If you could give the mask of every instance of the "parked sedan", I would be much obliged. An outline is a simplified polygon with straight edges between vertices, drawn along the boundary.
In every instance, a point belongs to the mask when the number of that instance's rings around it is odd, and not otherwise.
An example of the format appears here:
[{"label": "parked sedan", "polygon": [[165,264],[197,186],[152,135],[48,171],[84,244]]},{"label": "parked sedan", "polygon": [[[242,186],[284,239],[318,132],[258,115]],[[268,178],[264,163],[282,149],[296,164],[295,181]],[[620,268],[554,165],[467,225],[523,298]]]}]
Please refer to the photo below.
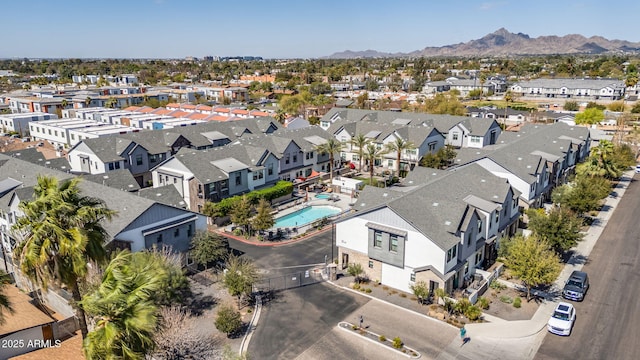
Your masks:
[{"label": "parked sedan", "polygon": [[566,336],[570,335],[576,316],[575,308],[571,304],[564,302],[560,302],[556,307],[548,323],[547,328],[549,332],[559,335]]}]

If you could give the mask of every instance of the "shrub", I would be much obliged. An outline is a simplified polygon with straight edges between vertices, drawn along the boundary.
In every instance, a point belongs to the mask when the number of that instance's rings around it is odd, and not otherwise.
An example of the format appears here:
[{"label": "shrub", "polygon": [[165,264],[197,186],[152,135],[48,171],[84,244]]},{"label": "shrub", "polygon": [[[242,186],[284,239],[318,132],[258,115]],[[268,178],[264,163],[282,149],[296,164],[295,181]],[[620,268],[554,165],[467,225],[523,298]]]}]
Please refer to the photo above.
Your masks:
[{"label": "shrub", "polygon": [[368,288],[366,288],[365,292],[367,293],[371,293],[372,291],[372,289]]},{"label": "shrub", "polygon": [[516,308],[520,308],[521,306],[521,299],[522,298],[518,297],[516,298],[515,298],[513,302],[513,306]]},{"label": "shrub", "polygon": [[489,305],[490,303],[488,299],[484,297],[479,297],[478,300],[478,305],[481,309],[485,310],[489,309]]},{"label": "shrub", "polygon": [[379,341],[381,342],[385,342],[387,340],[385,336],[384,335],[380,335],[379,337]]},{"label": "shrub", "polygon": [[482,313],[481,309],[477,306],[473,305],[470,305],[466,310],[464,314],[469,320],[474,321],[478,320],[482,314]]},{"label": "shrub", "polygon": [[355,290],[359,290],[360,288],[360,284],[357,283],[355,284],[351,287]]},{"label": "shrub", "polygon": [[401,339],[399,337],[395,337],[393,340],[393,347],[397,349],[398,349],[402,348],[403,344]]},{"label": "shrub", "polygon": [[[293,184],[288,181],[279,181],[275,184],[268,188],[252,191],[245,195],[251,204],[257,204],[260,199],[264,199],[268,201],[293,193]],[[205,210],[202,210],[204,214],[210,217],[221,217],[229,214],[231,210],[235,207],[236,203],[241,200],[242,196],[235,196],[223,199],[219,202],[215,203],[205,204]]]},{"label": "shrub", "polygon": [[504,290],[506,289],[506,285],[503,284],[498,281],[494,280],[492,280],[489,286],[493,289],[496,290]]},{"label": "shrub", "polygon": [[459,314],[466,314],[468,308],[472,305],[470,301],[468,299],[464,298],[465,299],[460,299],[454,306],[454,311]]},{"label": "shrub", "polygon": [[502,296],[498,299],[502,302],[507,304],[511,304],[513,301],[513,299],[511,297],[507,296]]},{"label": "shrub", "polygon": [[230,305],[224,305],[217,311],[217,316],[215,321],[215,325],[218,330],[224,333],[228,336],[233,333],[240,329],[242,325],[241,316],[239,312],[235,308]]},{"label": "shrub", "polygon": [[383,290],[387,291],[388,289],[389,291],[389,287],[385,285],[384,287],[383,285]]},{"label": "shrub", "polygon": [[400,295],[399,296],[403,298],[406,298],[408,296],[404,293],[400,293]]}]

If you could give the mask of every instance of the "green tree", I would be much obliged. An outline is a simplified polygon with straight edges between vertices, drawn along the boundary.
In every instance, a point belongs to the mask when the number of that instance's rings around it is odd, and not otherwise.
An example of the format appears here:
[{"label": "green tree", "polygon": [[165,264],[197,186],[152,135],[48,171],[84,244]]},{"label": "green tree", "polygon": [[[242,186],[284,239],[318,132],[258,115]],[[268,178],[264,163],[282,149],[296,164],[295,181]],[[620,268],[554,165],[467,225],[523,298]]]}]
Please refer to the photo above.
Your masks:
[{"label": "green tree", "polygon": [[84,104],[85,102],[86,107],[89,107],[92,101],[92,98],[88,96],[85,99]]},{"label": "green tree", "polygon": [[359,164],[358,171],[362,172],[363,157],[364,159],[366,145],[371,141],[362,134],[357,134],[356,136],[351,139],[351,145],[357,147],[357,151],[359,159]]},{"label": "green tree", "polygon": [[95,292],[85,297],[81,303],[88,313],[95,321],[95,327],[84,341],[83,348],[88,359],[144,359],[154,348],[153,336],[159,325],[158,313],[159,309],[156,298],[156,293],[162,291],[167,285],[171,265],[166,263],[163,257],[153,252],[140,252],[132,253],[125,250],[116,254],[105,270],[102,283]]},{"label": "green tree", "polygon": [[581,112],[576,114],[575,119],[576,124],[596,124],[604,120],[604,113],[602,110],[595,108],[588,108]]},{"label": "green tree", "polygon": [[315,146],[316,151],[321,154],[328,154],[329,158],[328,171],[330,175],[330,184],[332,184],[334,168],[335,154],[340,152],[343,148],[344,144],[331,136],[325,143],[321,144]]},{"label": "green tree", "polygon": [[563,109],[567,111],[578,111],[579,109],[579,105],[577,101],[566,101],[564,104]]},{"label": "green tree", "polygon": [[360,283],[362,280],[362,275],[364,274],[364,270],[361,264],[357,263],[352,263],[348,265],[347,272],[349,275],[353,276],[356,283]]},{"label": "green tree", "polygon": [[575,215],[569,208],[554,207],[547,215],[544,209],[530,209],[526,212],[529,217],[528,227],[538,238],[547,242],[558,254],[568,250],[577,245],[578,241],[582,240],[583,236],[581,232],[582,220]]},{"label": "green tree", "polygon": [[111,97],[106,101],[105,106],[108,108],[115,108],[118,102],[116,98],[112,97]]},{"label": "green tree", "polygon": [[616,101],[607,105],[607,109],[614,112],[624,112],[625,108],[625,106],[624,101]]},{"label": "green tree", "polygon": [[242,229],[242,233],[247,237],[250,236],[250,231],[252,207],[250,202],[247,196],[243,195],[240,201],[235,204],[231,211],[231,221]]},{"label": "green tree", "polygon": [[233,333],[234,333],[240,329],[242,325],[241,314],[232,305],[228,304],[229,305],[221,305],[217,313],[215,321],[215,325],[218,330],[224,333],[228,336]]},{"label": "green tree", "polygon": [[381,157],[386,154],[386,150],[382,148],[378,148],[377,144],[372,143],[368,143],[365,149],[365,157],[367,158],[369,169],[370,178],[369,184],[373,186],[373,178],[375,165],[375,161]]},{"label": "green tree", "polygon": [[425,300],[429,298],[430,294],[428,286],[426,282],[424,281],[419,281],[414,284],[413,283],[410,287],[413,293],[417,298],[419,303],[422,305],[424,304]]},{"label": "green tree", "polygon": [[428,113],[437,114],[443,114],[456,115],[463,116],[466,112],[464,105],[460,102],[457,96],[454,92],[448,92],[446,93],[439,93],[435,95],[432,99],[426,99],[422,107],[422,110]]},{"label": "green tree", "polygon": [[401,161],[401,157],[402,153],[411,150],[415,150],[416,146],[413,142],[405,140],[397,136],[394,141],[386,144],[385,147],[385,151],[390,153],[395,151],[396,155],[396,172],[398,176],[401,176],[401,167],[400,169]]},{"label": "green tree", "polygon": [[191,240],[189,255],[197,264],[207,267],[208,264],[226,260],[229,251],[228,241],[223,237],[217,234],[207,231],[197,231]]},{"label": "green tree", "polygon": [[368,93],[366,92],[364,92],[356,98],[356,107],[359,109],[363,109],[367,108],[367,104],[369,100]]},{"label": "green tree", "polygon": [[273,214],[273,210],[269,202],[265,199],[259,199],[256,209],[256,214],[252,221],[252,227],[257,230],[262,231],[272,228],[275,222]]},{"label": "green tree", "polygon": [[79,186],[80,178],[73,178],[59,183],[55,177],[39,176],[34,191],[34,198],[30,201],[21,202],[19,208],[24,214],[13,227],[22,237],[15,250],[14,257],[22,272],[46,290],[50,281],[66,285],[72,295],[83,338],[85,338],[88,332],[84,310],[79,304],[82,299],[78,285],[87,273],[87,262],[92,261],[100,263],[106,259],[106,253],[103,246],[108,235],[102,225],[103,221],[112,219],[116,212],[107,208],[102,200],[82,195]]},{"label": "green tree", "polygon": [[591,101],[587,103],[586,108],[587,109],[592,109],[605,110],[607,106],[599,104],[593,101]]},{"label": "green tree", "polygon": [[9,277],[4,271],[0,270],[0,325],[4,324],[5,320],[4,316],[6,312],[13,313],[14,310],[8,297],[4,292],[5,287],[9,285]]},{"label": "green tree", "polygon": [[560,273],[562,267],[559,257],[554,251],[550,249],[548,244],[534,235],[525,238],[519,235],[502,243],[500,249],[500,254],[505,264],[512,274],[518,278],[527,289],[527,300],[531,300],[531,289],[536,286],[543,285],[548,285],[554,282]]},{"label": "green tree", "polygon": [[280,108],[279,107],[276,111],[274,118],[281,124],[284,124],[286,117],[286,112],[284,109]]},{"label": "green tree", "polygon": [[[552,198],[555,203],[563,207],[567,207],[575,213],[582,214],[599,209],[601,200],[609,194],[611,187],[610,182],[604,178],[599,176],[594,176],[578,175],[572,183],[566,184],[556,188],[552,193]],[[579,168],[584,165],[582,163]]]},{"label": "green tree", "polygon": [[229,257],[223,283],[232,296],[236,296],[239,304],[241,303],[243,296],[251,295],[253,284],[258,281],[260,277],[257,269],[253,262],[250,259],[233,255]]}]

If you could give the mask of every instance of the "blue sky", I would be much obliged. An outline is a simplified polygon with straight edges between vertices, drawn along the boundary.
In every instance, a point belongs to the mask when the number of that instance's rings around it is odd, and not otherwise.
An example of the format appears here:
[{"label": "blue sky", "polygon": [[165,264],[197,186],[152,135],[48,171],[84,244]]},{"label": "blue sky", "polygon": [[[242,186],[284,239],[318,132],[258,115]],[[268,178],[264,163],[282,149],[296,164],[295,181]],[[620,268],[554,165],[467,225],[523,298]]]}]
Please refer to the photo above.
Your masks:
[{"label": "blue sky", "polygon": [[310,58],[326,56],[338,51],[371,49],[386,52],[409,52],[429,46],[441,46],[477,39],[502,27],[514,33],[522,32],[530,36],[579,34],[640,42],[640,33],[637,29],[640,1],[622,0],[615,2],[591,0],[513,0],[503,1],[447,0],[370,0],[366,1],[344,0],[274,0],[268,1],[248,0],[1,0],[0,33],[4,35],[0,48],[0,58],[22,57],[139,58],[182,58],[186,56],[261,56],[265,58]]}]

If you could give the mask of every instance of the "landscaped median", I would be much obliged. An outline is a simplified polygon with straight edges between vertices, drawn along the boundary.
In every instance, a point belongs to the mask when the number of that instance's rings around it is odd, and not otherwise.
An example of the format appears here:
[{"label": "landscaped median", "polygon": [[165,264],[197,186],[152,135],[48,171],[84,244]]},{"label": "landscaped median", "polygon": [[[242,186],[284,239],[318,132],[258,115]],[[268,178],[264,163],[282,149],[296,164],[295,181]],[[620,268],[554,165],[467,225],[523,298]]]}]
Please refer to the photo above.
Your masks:
[{"label": "landscaped median", "polygon": [[343,321],[338,324],[340,329],[362,337],[372,342],[379,344],[408,357],[412,359],[417,359],[421,357],[420,353],[413,349],[404,345],[399,337],[396,337],[392,339],[388,339],[385,335],[380,335],[348,322]]}]

